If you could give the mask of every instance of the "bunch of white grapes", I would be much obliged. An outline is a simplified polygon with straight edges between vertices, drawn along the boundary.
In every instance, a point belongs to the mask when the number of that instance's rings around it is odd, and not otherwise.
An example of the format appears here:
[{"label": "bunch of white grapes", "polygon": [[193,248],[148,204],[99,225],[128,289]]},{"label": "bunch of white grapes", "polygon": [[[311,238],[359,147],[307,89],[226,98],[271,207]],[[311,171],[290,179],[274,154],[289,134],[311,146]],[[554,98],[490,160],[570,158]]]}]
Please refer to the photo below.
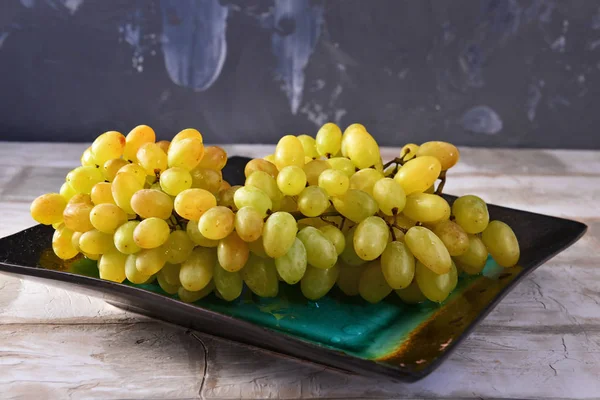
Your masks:
[{"label": "bunch of white grapes", "polygon": [[480,274],[490,254],[500,266],[513,267],[520,257],[519,244],[511,228],[501,221],[490,221],[486,203],[474,195],[459,197],[451,206],[441,195],[447,171],[460,160],[456,146],[443,142],[405,145],[397,158],[383,165],[378,145],[362,124],[351,124],[343,133],[337,125],[327,122],[314,137],[286,135],[280,139],[273,154],[246,163],[244,184],[233,186],[223,180],[221,171],[227,162],[227,153],[220,147],[205,147],[201,133],[194,129],[181,130],[171,141],[156,141],[155,133],[149,126],[137,126],[126,137],[115,130],[101,134],[81,156],[81,165],[68,173],[59,193],[44,194],[33,201],[30,214],[37,222],[55,227],[52,244],[55,255],[65,260],[83,256],[98,261],[99,277],[116,282],[148,283],[156,280],[164,291],[190,303],[212,293],[230,302],[240,296],[244,284],[259,297],[277,297],[280,284],[299,285],[304,297],[317,301],[336,285],[348,296],[360,296],[374,304],[394,292],[406,302],[444,301],[457,285],[458,269],[468,274]]}]

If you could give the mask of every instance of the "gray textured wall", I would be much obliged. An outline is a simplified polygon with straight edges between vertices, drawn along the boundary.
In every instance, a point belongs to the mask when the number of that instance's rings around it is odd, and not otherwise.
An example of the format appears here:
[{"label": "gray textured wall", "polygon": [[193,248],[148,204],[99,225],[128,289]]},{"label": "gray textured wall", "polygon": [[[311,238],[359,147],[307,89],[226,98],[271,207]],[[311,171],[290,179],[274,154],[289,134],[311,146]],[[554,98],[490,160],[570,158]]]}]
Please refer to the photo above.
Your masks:
[{"label": "gray textured wall", "polygon": [[463,145],[600,148],[598,129],[600,121],[600,1],[509,0],[411,1],[385,0],[260,0],[0,0],[0,136],[6,140],[89,140],[108,129],[127,131],[139,123],[149,124],[165,139],[185,127],[196,127],[204,133],[207,142],[273,142],[284,133],[315,132],[319,125],[330,120],[344,125],[362,121],[382,144],[394,145],[437,138]]}]

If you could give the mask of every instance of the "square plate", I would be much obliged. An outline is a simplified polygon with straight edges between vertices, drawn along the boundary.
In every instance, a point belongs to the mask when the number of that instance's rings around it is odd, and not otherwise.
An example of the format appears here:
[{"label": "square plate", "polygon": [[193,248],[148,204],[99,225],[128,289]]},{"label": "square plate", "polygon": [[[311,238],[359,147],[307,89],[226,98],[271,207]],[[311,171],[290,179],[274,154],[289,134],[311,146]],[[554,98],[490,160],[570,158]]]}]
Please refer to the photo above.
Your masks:
[{"label": "square plate", "polygon": [[[162,292],[157,284],[143,285],[119,284],[99,279],[95,262],[82,258],[64,262],[54,255],[50,247],[52,227],[39,225],[0,240],[0,271],[27,278],[42,279],[46,283],[57,285],[102,298],[118,307],[218,336],[346,371],[367,375],[387,376],[396,380],[415,381],[431,373],[516,284],[541,264],[568,247],[584,234],[587,227],[579,222],[496,206],[489,205],[490,217],[510,224],[521,242],[521,257],[519,265],[512,268],[501,268],[489,259],[482,275],[473,277],[461,277],[455,292],[441,305],[428,303],[412,306],[405,305],[393,294],[377,305],[369,304],[361,299],[345,296],[336,288],[318,302],[309,301],[302,297],[297,286],[281,285],[279,297],[272,299],[260,299],[246,290],[236,301],[228,303],[211,295],[193,304],[186,304]],[[244,182],[243,170],[248,158],[232,157],[223,172],[224,178],[233,183]],[[447,195],[449,202],[455,198]]]}]

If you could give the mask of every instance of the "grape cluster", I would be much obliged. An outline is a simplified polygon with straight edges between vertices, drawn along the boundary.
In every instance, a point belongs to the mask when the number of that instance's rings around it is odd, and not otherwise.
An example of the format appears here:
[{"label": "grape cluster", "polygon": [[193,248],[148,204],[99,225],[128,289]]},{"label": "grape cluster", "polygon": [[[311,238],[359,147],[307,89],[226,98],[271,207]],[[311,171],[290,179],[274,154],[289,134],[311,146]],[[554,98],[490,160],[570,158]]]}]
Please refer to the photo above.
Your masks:
[{"label": "grape cluster", "polygon": [[455,288],[460,270],[467,274],[480,274],[490,254],[501,267],[515,266],[519,258],[519,244],[511,228],[501,221],[490,221],[486,202],[474,195],[459,197],[451,206],[441,194],[448,170],[459,161],[459,152],[454,145],[440,141],[405,145],[397,158],[383,165],[378,145],[362,124],[351,124],[343,133],[337,125],[327,122],[314,137],[307,135],[281,137],[272,155],[251,160],[245,165],[245,185],[232,186],[221,177],[228,158],[223,148],[204,145],[201,133],[194,129],[184,129],[169,141],[158,141],[151,127],[140,125],[125,136],[115,130],[101,134],[81,156],[81,165],[68,173],[59,193],[44,194],[33,201],[30,214],[37,222],[55,227],[52,244],[55,254],[63,260],[82,255],[98,261],[99,277],[116,282],[148,283],[156,280],[164,291],[190,303],[213,292],[228,302],[239,297],[245,284],[256,296],[277,297],[280,282],[299,285],[304,297],[316,301],[337,285],[347,296],[359,295],[372,304],[381,301],[393,291],[408,304],[426,300],[442,303]]}]

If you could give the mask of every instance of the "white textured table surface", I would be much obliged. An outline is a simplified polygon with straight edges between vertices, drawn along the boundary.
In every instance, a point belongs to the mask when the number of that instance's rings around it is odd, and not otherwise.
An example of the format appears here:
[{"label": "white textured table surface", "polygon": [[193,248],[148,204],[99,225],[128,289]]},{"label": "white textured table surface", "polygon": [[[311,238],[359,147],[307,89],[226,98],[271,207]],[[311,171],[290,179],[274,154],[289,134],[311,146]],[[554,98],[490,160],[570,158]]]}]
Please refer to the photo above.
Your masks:
[{"label": "white textured table surface", "polygon": [[[498,398],[600,398],[600,152],[583,151],[462,149],[462,162],[448,175],[447,192],[455,194],[474,193],[492,203],[579,220],[589,225],[589,231],[578,243],[538,269],[515,288],[438,370],[423,380],[412,385],[345,375],[319,366],[300,362],[199,333],[195,333],[119,310],[99,300],[42,284],[0,275],[0,399],[91,398],[165,399],[210,398],[226,399],[249,398],[461,398],[465,399]],[[0,143],[0,238],[35,224],[28,214],[29,202],[42,192],[57,191],[69,169],[77,165],[84,144]],[[272,146],[225,146],[230,155],[264,155],[271,151]],[[395,155],[398,149],[383,149],[386,160]]]}]

